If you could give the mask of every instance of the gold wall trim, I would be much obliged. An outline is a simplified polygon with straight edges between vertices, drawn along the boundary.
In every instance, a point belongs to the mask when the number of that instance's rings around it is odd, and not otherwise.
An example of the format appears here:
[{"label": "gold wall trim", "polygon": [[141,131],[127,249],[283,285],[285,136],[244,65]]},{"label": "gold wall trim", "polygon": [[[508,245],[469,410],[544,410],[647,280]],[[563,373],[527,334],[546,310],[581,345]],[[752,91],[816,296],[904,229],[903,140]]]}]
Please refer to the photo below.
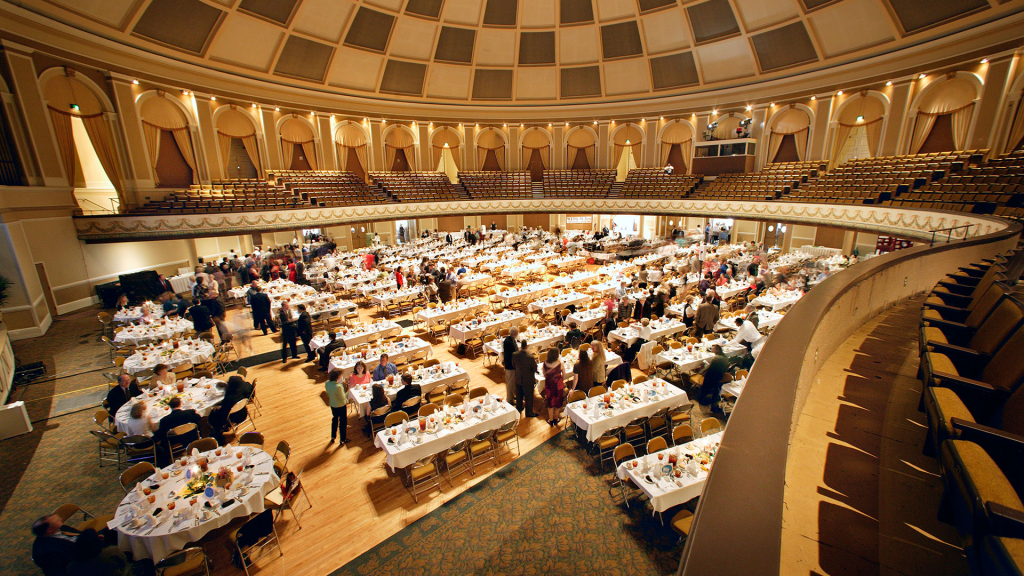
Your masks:
[{"label": "gold wall trim", "polygon": [[[1000,218],[936,210],[911,209],[869,205],[844,206],[827,204],[653,199],[529,199],[524,200],[433,202],[371,205],[258,212],[174,215],[136,215],[82,216],[74,219],[78,237],[87,242],[136,241],[229,235],[342,225],[349,223],[459,215],[466,216],[496,214],[553,213],[652,214],[674,216],[717,217],[834,226],[921,239],[931,239],[931,230],[971,224],[970,236],[989,234],[1006,228],[1008,224]],[[953,238],[963,238],[964,232],[958,231]]]}]

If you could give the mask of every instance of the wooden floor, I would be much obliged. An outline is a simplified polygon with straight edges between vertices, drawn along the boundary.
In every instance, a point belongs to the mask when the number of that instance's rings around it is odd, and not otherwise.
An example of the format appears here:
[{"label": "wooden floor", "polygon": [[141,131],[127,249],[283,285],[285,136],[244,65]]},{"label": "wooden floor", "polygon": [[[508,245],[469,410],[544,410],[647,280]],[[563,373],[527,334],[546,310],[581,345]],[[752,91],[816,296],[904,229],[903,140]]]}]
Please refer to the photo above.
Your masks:
[{"label": "wooden floor", "polygon": [[[265,435],[267,447],[272,450],[279,440],[288,440],[293,450],[289,468],[296,471],[303,469],[303,482],[315,506],[301,516],[301,531],[286,512],[278,526],[282,538],[284,557],[259,561],[260,574],[299,576],[328,574],[460,493],[493,471],[486,467],[475,476],[461,475],[453,487],[442,481],[443,493],[421,494],[417,505],[398,477],[385,468],[383,454],[361,430],[361,421],[350,416],[348,434],[352,441],[347,445],[329,444],[331,414],[319,397],[326,375],[300,357],[285,364],[275,361],[249,370],[249,379],[258,378],[258,395],[262,405],[262,415],[256,418],[256,429]],[[443,360],[455,360],[470,373],[472,386],[484,386],[494,393],[505,397],[504,373],[500,366],[485,366],[482,357],[476,360],[456,355],[446,342],[434,346],[434,357]],[[524,453],[550,438],[556,432],[542,419],[523,417],[518,428],[521,446]],[[214,542],[205,546],[214,559],[216,574],[238,574],[229,564],[226,547]],[[256,353],[280,349],[278,334],[253,338],[253,347]],[[360,313],[365,320],[378,315],[372,308],[361,308]],[[505,456],[504,464],[515,456]]]}]

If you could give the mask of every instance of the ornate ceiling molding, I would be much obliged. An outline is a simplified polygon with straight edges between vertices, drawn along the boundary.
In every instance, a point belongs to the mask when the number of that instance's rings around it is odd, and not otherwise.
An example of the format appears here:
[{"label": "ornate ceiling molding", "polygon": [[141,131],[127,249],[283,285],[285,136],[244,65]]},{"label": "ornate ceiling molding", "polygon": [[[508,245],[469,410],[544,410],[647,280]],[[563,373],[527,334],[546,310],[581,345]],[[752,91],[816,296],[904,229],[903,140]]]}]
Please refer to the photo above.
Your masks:
[{"label": "ornate ceiling molding", "polygon": [[[935,210],[920,210],[869,205],[844,206],[827,204],[653,199],[533,199],[522,200],[436,202],[391,204],[260,212],[172,215],[124,215],[75,217],[75,224],[79,239],[88,242],[137,241],[214,236],[334,226],[357,222],[436,217],[440,216],[539,213],[597,213],[716,217],[832,226],[930,240],[933,230],[971,224],[970,236],[989,234],[1006,228],[1008,224],[1000,218]],[[965,233],[959,231],[952,237],[961,239]]]}]

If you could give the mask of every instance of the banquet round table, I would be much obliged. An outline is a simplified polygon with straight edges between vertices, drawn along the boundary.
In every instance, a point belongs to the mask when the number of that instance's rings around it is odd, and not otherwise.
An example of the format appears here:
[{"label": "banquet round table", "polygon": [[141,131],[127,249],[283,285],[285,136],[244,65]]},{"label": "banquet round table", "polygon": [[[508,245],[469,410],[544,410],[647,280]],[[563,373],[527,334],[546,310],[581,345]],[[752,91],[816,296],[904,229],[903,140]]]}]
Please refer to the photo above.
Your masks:
[{"label": "banquet round table", "polygon": [[135,345],[144,340],[165,340],[180,336],[188,330],[193,329],[193,322],[182,318],[159,319],[152,324],[130,325],[115,334],[114,341],[122,344]]},{"label": "banquet round table", "polygon": [[201,378],[199,379],[192,378],[182,380],[186,387],[180,394],[174,386],[164,386],[160,390],[146,391],[121,406],[115,414],[114,421],[117,431],[127,433],[127,425],[130,418],[130,412],[133,405],[139,402],[144,402],[149,408],[148,415],[155,429],[158,425],[159,421],[171,411],[167,405],[170,399],[176,396],[182,398],[182,409],[193,409],[201,416],[208,416],[212,410],[224,397],[224,389],[217,385],[223,386],[225,382],[215,379]]},{"label": "banquet round table", "polygon": [[[114,314],[113,319],[116,322],[127,322],[138,321],[142,316],[142,306],[133,306],[117,312]],[[161,306],[153,302],[146,302],[145,305],[150,309],[150,315],[154,318],[161,318],[164,314]]]},{"label": "banquet round table", "polygon": [[[264,511],[264,497],[278,485],[279,479],[273,470],[273,457],[263,450],[253,447],[222,447],[220,457],[213,451],[200,453],[198,457],[208,459],[208,473],[215,474],[223,467],[235,475],[230,489],[219,488],[213,498],[203,494],[201,484],[214,482],[212,477],[198,475],[200,469],[194,456],[183,468],[180,458],[173,464],[139,483],[140,488],[131,490],[122,501],[107,528],[118,531],[118,547],[125,552],[131,552],[135,559],[150,558],[155,563],[192,542],[197,542],[208,533],[229,523],[236,518],[249,516]],[[155,500],[151,505],[142,491],[145,487],[150,489]],[[144,523],[134,520],[133,516],[140,519],[153,519]],[[168,472],[168,479],[162,479],[162,471]],[[196,503],[190,506],[193,497]],[[201,490],[193,496],[195,489]],[[154,517],[155,510],[161,511]]]},{"label": "banquet round table", "polygon": [[176,342],[179,346],[175,348],[170,340],[157,345],[140,349],[126,359],[122,367],[125,372],[133,374],[146,369],[152,369],[158,364],[164,364],[172,369],[180,365],[190,362],[195,365],[205,363],[211,359],[215,351],[214,347],[211,343],[201,340],[181,340]]}]

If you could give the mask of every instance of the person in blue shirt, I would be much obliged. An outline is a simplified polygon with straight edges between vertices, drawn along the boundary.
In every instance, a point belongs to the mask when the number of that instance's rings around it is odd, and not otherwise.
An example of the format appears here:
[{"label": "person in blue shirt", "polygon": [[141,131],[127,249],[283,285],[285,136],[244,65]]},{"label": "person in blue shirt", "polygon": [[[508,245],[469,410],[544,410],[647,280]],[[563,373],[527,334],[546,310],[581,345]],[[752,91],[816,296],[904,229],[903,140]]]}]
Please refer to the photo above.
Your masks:
[{"label": "person in blue shirt", "polygon": [[457,271],[458,276],[459,275],[466,274],[468,271],[464,264],[460,264],[460,266]]},{"label": "person in blue shirt", "polygon": [[380,364],[373,369],[372,377],[373,381],[381,381],[386,379],[388,375],[394,375],[398,373],[397,367],[392,363],[389,362],[389,356],[383,353],[380,357]]}]

